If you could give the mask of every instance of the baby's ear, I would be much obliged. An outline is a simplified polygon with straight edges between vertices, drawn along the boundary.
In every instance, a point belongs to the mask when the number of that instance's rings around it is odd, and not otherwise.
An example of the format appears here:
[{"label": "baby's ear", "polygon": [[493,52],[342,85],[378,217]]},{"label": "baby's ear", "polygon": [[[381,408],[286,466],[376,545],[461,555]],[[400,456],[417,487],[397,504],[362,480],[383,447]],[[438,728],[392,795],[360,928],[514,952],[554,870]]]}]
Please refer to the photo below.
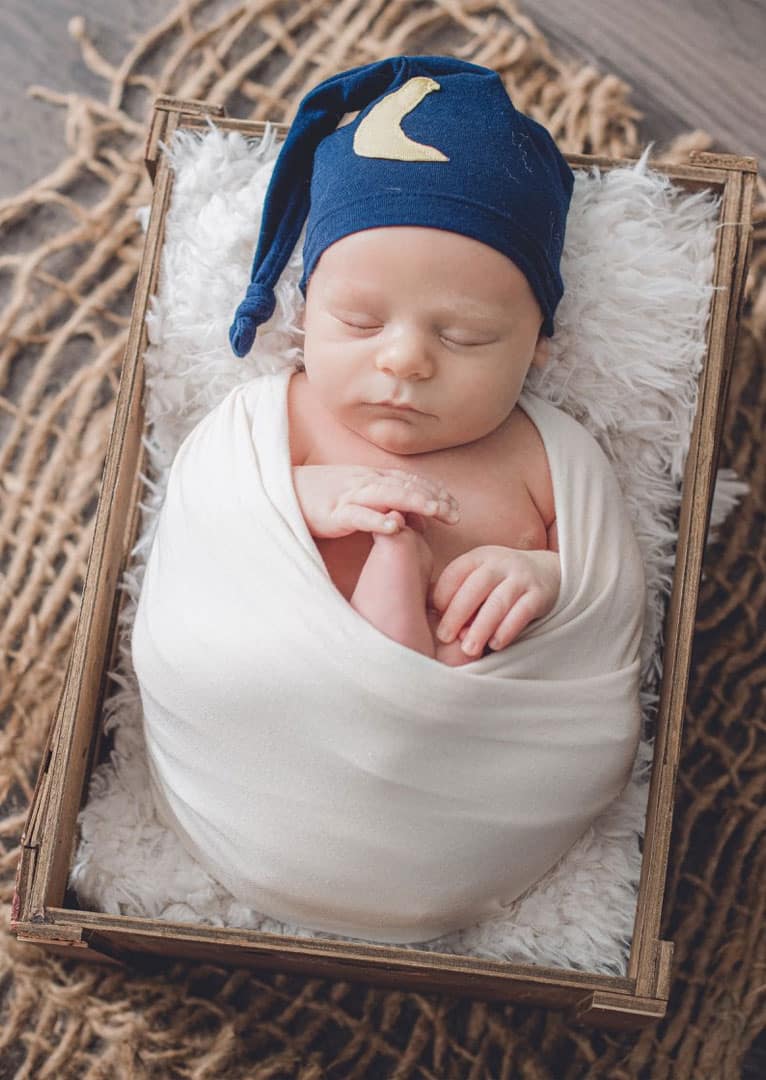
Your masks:
[{"label": "baby's ear", "polygon": [[543,368],[549,359],[550,349],[550,338],[541,331],[538,337],[531,364],[539,368]]}]

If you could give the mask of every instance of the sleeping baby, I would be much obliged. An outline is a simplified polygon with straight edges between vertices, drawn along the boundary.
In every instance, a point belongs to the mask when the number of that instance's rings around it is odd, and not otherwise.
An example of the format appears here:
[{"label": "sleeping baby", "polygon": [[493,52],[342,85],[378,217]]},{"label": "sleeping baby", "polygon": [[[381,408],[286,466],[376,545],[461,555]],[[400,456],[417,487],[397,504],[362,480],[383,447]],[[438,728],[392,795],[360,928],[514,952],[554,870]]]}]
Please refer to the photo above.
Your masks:
[{"label": "sleeping baby", "polygon": [[558,594],[559,575],[553,495],[544,447],[534,425],[517,403],[530,363],[541,362],[548,339],[541,334],[541,311],[525,276],[505,255],[471,237],[435,228],[387,226],[347,235],[326,250],[312,276],[306,297],[304,369],[291,379],[288,395],[294,484],[305,520],[335,584],[355,610],[393,639],[449,665],[467,663],[485,648],[504,649],[531,620],[549,612]]},{"label": "sleeping baby", "polygon": [[304,350],[302,364],[242,382],[188,435],[173,462],[135,618],[132,649],[142,701],[151,779],[158,815],[197,859],[243,903],[273,918],[317,930],[382,942],[422,942],[498,913],[548,871],[623,788],[629,777],[639,737],[639,653],[645,598],[643,563],[616,477],[600,447],[583,426],[524,386],[530,367],[544,365],[563,284],[558,270],[574,176],[545,128],[515,110],[496,72],[454,58],[399,56],[339,74],[305,96],[276,162],[266,197],[250,285],[229,332],[233,350],[243,357],[275,307],[274,288],[303,229]]}]

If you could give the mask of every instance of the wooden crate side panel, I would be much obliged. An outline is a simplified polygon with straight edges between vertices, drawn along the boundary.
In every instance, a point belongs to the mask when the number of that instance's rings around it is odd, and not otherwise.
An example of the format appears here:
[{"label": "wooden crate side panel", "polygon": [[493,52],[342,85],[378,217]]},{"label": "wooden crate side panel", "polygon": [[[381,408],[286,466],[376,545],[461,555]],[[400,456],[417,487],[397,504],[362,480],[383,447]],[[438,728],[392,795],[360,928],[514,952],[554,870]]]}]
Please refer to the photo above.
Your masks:
[{"label": "wooden crate side panel", "polygon": [[89,931],[84,931],[84,941],[77,946],[54,939],[50,942],[20,938],[48,949],[52,947],[62,954],[100,962],[110,962],[125,967],[140,967],[143,958],[163,958],[213,964],[220,966],[279,972],[354,982],[408,992],[443,993],[494,1002],[505,1002],[563,1009],[578,1008],[583,998],[583,991],[554,985],[542,986],[512,977],[503,980],[493,976],[446,973],[436,968],[429,970],[347,961],[337,956],[317,959],[306,953],[265,952],[232,945],[221,946],[208,942]]},{"label": "wooden crate side panel", "polygon": [[703,559],[710,514],[724,412],[741,306],[750,236],[754,175],[731,171],[724,190],[716,249],[714,285],[721,290],[714,293],[708,327],[707,359],[700,377],[697,407],[684,474],[673,586],[666,618],[663,671],[635,927],[632,943],[629,973],[637,978],[637,993],[653,994],[659,974],[657,963],[658,938],[667,868],[677,771]]},{"label": "wooden crate side panel", "polygon": [[60,902],[65,893],[78,812],[81,804],[88,763],[98,731],[98,708],[103,688],[109,646],[114,626],[115,598],[119,573],[127,554],[124,547],[127,524],[132,515],[143,420],[141,355],[146,341],[145,318],[148,299],[155,282],[166,206],[171,182],[169,171],[163,164],[158,177],[144,252],[138,276],[130,329],[104,471],[78,621],[73,644],[69,670],[56,723],[56,735],[47,777],[41,788],[42,800],[35,809],[36,866],[29,882],[29,892],[19,900],[25,915],[43,917],[46,906]]},{"label": "wooden crate side panel", "polygon": [[[107,491],[104,514],[96,521],[79,624],[83,629],[73,648],[74,668],[66,693],[58,752],[53,761],[53,780],[41,845],[41,869],[45,876],[40,880],[42,905],[59,902],[65,891],[78,813],[84,797],[87,777],[101,726],[97,721],[105,689],[108,647],[115,625],[116,591],[123,559],[121,543],[131,484],[131,475],[138,458],[140,431],[136,415],[136,404],[142,396],[138,393],[129,398],[126,409],[113,430],[112,459],[107,459],[102,490]],[[55,838],[51,834],[54,819],[58,823]],[[89,576],[91,593],[86,597]]]},{"label": "wooden crate side panel", "polygon": [[292,972],[309,976],[354,981],[412,992],[439,992],[482,1000],[515,1003],[571,1010],[585,1024],[629,1029],[657,1019],[663,1013],[664,1001],[635,998],[630,980],[564,970],[537,968],[440,953],[417,953],[392,946],[353,944],[232,929],[207,928],[56,909],[49,911],[51,921],[44,925],[22,925],[18,927],[19,940],[88,960],[140,967],[147,956],[155,965],[160,958],[192,960],[220,965]]},{"label": "wooden crate side panel", "polygon": [[139,945],[143,940],[158,939],[208,943],[216,949],[232,946],[243,950],[258,949],[266,953],[296,953],[316,959],[341,959],[346,962],[397,964],[404,969],[436,970],[464,973],[474,976],[498,975],[505,979],[522,978],[537,985],[573,988],[579,992],[601,990],[629,995],[633,989],[633,981],[627,978],[565,969],[514,963],[457,954],[415,950],[371,942],[350,942],[339,939],[309,938],[236,927],[214,927],[131,916],[108,915],[103,913],[62,908],[49,908],[48,923],[24,927],[25,931],[37,937],[73,937],[79,939],[92,932],[107,935],[131,935]]},{"label": "wooden crate side panel", "polygon": [[30,900],[32,885],[35,876],[42,824],[45,820],[51,785],[50,767],[53,759],[54,748],[60,732],[60,721],[66,687],[72,675],[72,654],[70,650],[64,679],[56,708],[51,721],[24,827],[20,842],[20,854],[17,866],[11,908],[11,929],[16,920],[30,917]]},{"label": "wooden crate side panel", "polygon": [[663,1018],[667,1009],[667,1002],[646,997],[636,996],[626,1001],[614,995],[597,992],[583,999],[575,1009],[575,1017],[578,1022],[590,1027],[608,1030],[638,1030]]},{"label": "wooden crate side panel", "polygon": [[[661,172],[678,181],[689,191],[696,191],[704,188],[723,189],[730,172],[735,171],[757,172],[757,162],[755,158],[729,154],[710,154],[706,152],[692,152],[689,163],[666,162],[661,159],[648,159],[648,168]],[[286,123],[235,119],[222,114],[215,114],[215,126],[222,131],[237,131],[247,137],[261,137],[268,128],[273,128],[283,138],[289,129]],[[605,171],[615,168],[635,166],[637,158],[617,158],[609,156],[566,153],[564,157],[572,168],[585,169],[596,166]],[[188,130],[206,131],[208,127],[204,114],[198,110],[185,107],[200,104],[195,102],[185,102],[174,99],[166,99],[175,101],[182,113],[178,126]],[[150,166],[149,155],[158,153],[157,137],[152,140],[151,135],[147,142],[147,162]]]},{"label": "wooden crate side panel", "polygon": [[223,106],[192,99],[181,99],[168,96],[158,96],[155,101],[144,149],[144,161],[150,177],[154,180],[162,143],[166,141],[186,116],[198,118],[204,121],[204,117],[214,117],[218,120],[225,118],[225,110]]}]

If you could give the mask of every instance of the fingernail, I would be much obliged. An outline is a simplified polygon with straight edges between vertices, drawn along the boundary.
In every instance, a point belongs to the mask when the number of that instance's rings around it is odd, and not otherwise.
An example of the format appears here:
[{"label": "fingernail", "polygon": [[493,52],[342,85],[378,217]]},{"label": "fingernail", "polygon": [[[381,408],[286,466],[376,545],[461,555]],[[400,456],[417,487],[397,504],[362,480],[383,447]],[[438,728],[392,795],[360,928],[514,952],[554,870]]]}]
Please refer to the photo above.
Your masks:
[{"label": "fingernail", "polygon": [[463,651],[467,654],[473,654],[476,650],[476,643],[473,639],[467,638],[462,642],[462,647]]},{"label": "fingernail", "polygon": [[444,625],[440,625],[437,630],[437,635],[440,640],[445,643],[449,642],[451,638],[451,635],[448,628]]},{"label": "fingernail", "polygon": [[425,509],[429,512],[435,512],[438,508],[439,503],[435,500],[428,500]]},{"label": "fingernail", "polygon": [[449,520],[457,522],[460,518],[459,510],[458,512],[456,509],[451,509],[448,514]]},{"label": "fingernail", "polygon": [[500,643],[500,639],[496,637],[492,637],[489,642],[489,644],[493,649],[497,649]]}]

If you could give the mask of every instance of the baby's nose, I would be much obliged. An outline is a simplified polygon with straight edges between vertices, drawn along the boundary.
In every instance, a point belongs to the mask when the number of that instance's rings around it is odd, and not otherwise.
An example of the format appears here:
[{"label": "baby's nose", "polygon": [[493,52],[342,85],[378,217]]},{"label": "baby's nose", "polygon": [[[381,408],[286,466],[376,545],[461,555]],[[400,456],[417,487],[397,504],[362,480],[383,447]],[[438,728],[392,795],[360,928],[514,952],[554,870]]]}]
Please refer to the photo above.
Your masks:
[{"label": "baby's nose", "polygon": [[380,370],[388,372],[400,378],[428,378],[432,373],[433,367],[427,344],[419,333],[403,333],[392,337],[389,341],[382,343],[377,355],[377,365]]}]

